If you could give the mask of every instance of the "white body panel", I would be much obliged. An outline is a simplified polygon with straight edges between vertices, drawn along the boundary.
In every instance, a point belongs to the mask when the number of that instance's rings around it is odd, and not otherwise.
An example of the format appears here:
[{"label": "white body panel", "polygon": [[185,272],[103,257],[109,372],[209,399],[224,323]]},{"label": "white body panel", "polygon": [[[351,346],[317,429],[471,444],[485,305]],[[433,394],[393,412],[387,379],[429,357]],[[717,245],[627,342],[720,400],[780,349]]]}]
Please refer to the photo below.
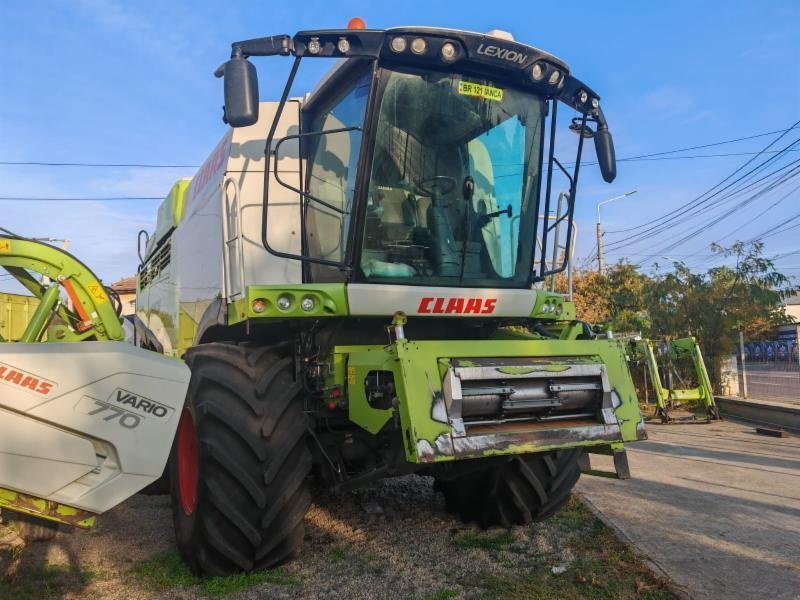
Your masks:
[{"label": "white body panel", "polygon": [[496,317],[530,315],[533,311],[536,299],[536,290],[497,289],[436,287],[368,284],[351,284],[346,287],[350,314],[355,315],[391,315],[399,310],[409,315],[458,317],[463,316],[498,316]]},{"label": "white body panel", "polygon": [[[221,289],[226,300],[234,300],[242,295],[247,284],[278,283],[301,284],[301,266],[299,261],[277,257],[267,252],[262,242],[262,221],[265,138],[277,110],[278,102],[260,103],[258,122],[250,127],[230,129],[194,177],[187,191],[183,221],[174,233],[175,258],[181,292],[180,305],[195,322],[199,322],[205,310]],[[289,253],[300,253],[300,210],[299,195],[276,182],[271,167],[268,239],[274,249]],[[297,140],[289,140],[281,146],[277,164],[279,176],[290,185],[300,187],[301,164]],[[276,129],[276,139],[299,132],[300,103],[289,100]]]},{"label": "white body panel", "polygon": [[0,486],[98,513],[110,509],[160,477],[167,460],[189,382],[189,369],[184,363],[120,342],[83,342],[75,343],[4,344],[0,353]]}]

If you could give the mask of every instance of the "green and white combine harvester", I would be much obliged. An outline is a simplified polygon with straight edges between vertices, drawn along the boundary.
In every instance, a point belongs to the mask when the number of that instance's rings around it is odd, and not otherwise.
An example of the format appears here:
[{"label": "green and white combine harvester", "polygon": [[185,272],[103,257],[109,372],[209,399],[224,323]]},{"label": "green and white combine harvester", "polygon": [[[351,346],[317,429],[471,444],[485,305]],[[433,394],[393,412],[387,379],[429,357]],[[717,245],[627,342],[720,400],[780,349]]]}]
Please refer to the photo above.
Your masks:
[{"label": "green and white combine harvester", "polygon": [[[616,174],[613,144],[597,93],[573,76],[565,62],[497,31],[484,34],[438,28],[408,27],[385,30],[349,29],[307,31],[233,43],[230,60],[217,70],[225,89],[224,119],[231,127],[193,178],[177,182],[160,208],[155,233],[141,240],[135,340],[139,346],[186,361],[192,373],[168,467],[178,548],[194,572],[217,574],[271,567],[298,553],[312,482],[335,491],[349,490],[385,477],[414,473],[432,476],[449,509],[468,521],[508,527],[550,517],[568,501],[585,451],[614,453],[623,462],[623,444],[647,437],[622,342],[597,336],[563,295],[546,290],[544,280],[565,269],[574,235],[572,218],[584,142],[593,139],[602,177],[610,183]],[[249,57],[291,56],[291,71],[279,101],[259,103],[255,69]],[[302,59],[335,58],[337,63],[312,92],[296,99],[289,94]],[[571,172],[555,154],[559,104],[568,107],[576,149]],[[563,177],[567,188],[555,201],[556,177]]]}]

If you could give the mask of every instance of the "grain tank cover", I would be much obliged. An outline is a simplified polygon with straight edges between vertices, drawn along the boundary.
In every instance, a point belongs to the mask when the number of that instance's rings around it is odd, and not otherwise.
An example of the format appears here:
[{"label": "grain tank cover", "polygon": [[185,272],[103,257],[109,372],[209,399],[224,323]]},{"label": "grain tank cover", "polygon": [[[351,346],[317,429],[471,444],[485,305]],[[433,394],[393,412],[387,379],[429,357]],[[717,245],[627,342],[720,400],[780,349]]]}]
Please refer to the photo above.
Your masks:
[{"label": "grain tank cover", "polygon": [[147,254],[149,255],[153,248],[180,223],[183,216],[183,212],[185,196],[192,178],[182,178],[173,185],[169,193],[158,208],[156,229],[147,246]]}]

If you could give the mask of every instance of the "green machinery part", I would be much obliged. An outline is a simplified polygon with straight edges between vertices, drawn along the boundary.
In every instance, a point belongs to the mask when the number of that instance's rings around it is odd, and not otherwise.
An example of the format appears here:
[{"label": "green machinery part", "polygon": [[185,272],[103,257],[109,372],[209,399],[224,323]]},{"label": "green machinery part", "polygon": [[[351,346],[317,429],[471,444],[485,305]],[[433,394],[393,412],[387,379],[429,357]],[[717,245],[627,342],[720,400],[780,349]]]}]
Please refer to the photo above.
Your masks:
[{"label": "green machinery part", "polygon": [[632,341],[636,357],[643,362],[650,379],[656,398],[656,415],[663,423],[676,422],[670,415],[670,404],[674,402],[697,402],[705,406],[708,421],[721,419],[712,391],[712,387],[699,345],[693,336],[668,341],[664,355],[665,360],[662,365],[667,373],[674,368],[674,361],[683,358],[691,358],[695,375],[698,383],[697,387],[682,389],[676,388],[670,384],[675,379],[670,377],[667,385],[662,381],[661,372],[652,340],[640,339]]},{"label": "green machinery part", "polygon": [[[112,340],[120,341],[124,339],[124,333],[116,307],[101,282],[89,268],[66,251],[42,242],[12,235],[0,235],[0,265],[34,296],[39,299],[39,304],[29,320],[21,337],[18,341],[28,343],[47,341],[67,342],[89,340],[103,341]],[[69,299],[68,303],[63,302],[64,297]]]},{"label": "green machinery part", "polygon": [[[52,341],[67,342],[87,340],[124,340],[124,333],[116,308],[101,282],[89,268],[66,251],[42,242],[10,234],[0,235],[0,266],[40,301],[17,341],[0,339],[0,343],[20,342],[29,343]],[[91,513],[43,499],[0,488],[0,507],[51,521],[87,528],[93,526],[94,518]],[[62,290],[69,303],[63,302]]]}]

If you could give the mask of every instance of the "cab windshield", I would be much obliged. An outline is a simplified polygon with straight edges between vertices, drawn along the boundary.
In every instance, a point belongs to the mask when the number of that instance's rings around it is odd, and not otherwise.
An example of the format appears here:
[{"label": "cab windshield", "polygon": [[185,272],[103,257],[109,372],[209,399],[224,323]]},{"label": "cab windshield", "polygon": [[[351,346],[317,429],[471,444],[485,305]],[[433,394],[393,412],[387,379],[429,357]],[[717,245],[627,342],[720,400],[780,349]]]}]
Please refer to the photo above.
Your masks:
[{"label": "cab windshield", "polygon": [[366,209],[360,271],[368,281],[420,285],[499,287],[526,287],[530,282],[539,189],[544,113],[544,99],[484,78],[450,73],[405,70],[387,72],[376,125],[376,135]]}]

